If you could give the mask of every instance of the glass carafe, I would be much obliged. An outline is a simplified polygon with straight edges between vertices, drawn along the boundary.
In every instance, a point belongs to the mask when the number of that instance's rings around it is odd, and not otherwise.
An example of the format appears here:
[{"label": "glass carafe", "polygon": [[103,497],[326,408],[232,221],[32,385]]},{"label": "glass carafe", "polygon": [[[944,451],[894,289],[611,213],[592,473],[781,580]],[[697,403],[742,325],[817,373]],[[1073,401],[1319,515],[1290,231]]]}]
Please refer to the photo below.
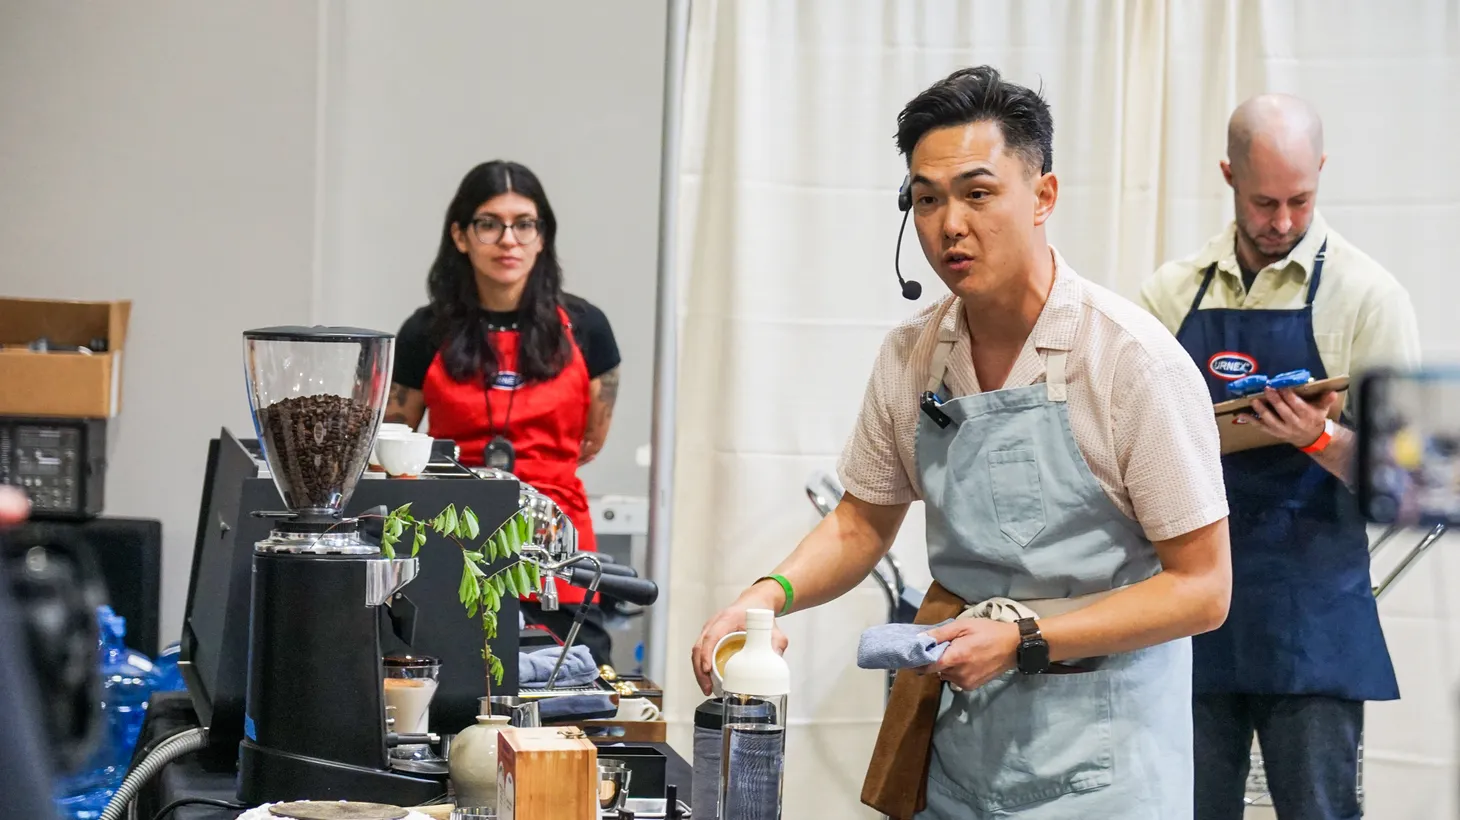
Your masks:
[{"label": "glass carafe", "polygon": [[244,332],[246,373],[255,429],[281,497],[290,510],[307,517],[338,517],[367,465],[374,436],[382,415],[390,379],[394,336],[379,331],[338,327],[273,327]]}]

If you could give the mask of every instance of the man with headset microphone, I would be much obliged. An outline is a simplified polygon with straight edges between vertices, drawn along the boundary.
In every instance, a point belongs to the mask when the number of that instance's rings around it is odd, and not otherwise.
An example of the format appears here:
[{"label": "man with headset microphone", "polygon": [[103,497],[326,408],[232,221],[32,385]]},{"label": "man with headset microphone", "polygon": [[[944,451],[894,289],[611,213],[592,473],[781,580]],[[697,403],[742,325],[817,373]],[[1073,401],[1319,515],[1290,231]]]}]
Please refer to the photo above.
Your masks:
[{"label": "man with headset microphone", "polygon": [[[1045,238],[1060,188],[1052,167],[1052,120],[1045,100],[986,66],[956,71],[917,96],[899,114],[897,141],[909,170],[899,206],[913,221],[923,254],[952,293],[890,331],[876,360],[857,423],[838,466],[846,497],[777,568],[709,621],[693,651],[694,671],[708,694],[712,648],[722,635],[743,627],[746,609],[763,608],[784,614],[829,602],[859,584],[887,552],[913,499],[926,501],[928,556],[934,580],[918,622],[926,623],[940,600],[953,605],[934,620],[967,614],[929,633],[946,647],[936,664],[899,674],[862,800],[893,817],[969,818],[1010,817],[1182,820],[1193,814],[1189,636],[1218,627],[1226,617],[1230,591],[1226,506],[1215,426],[1202,377],[1179,343],[1141,308],[1078,276]],[[915,298],[921,289],[898,274],[906,297]]]}]

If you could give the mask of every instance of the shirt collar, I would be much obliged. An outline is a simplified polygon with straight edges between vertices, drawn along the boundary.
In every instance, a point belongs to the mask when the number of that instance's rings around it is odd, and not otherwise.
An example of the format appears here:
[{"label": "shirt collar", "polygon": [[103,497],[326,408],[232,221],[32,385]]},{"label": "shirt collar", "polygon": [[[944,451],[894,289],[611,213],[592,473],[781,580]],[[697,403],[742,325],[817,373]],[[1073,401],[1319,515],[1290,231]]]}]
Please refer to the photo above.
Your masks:
[{"label": "shirt collar", "polygon": [[[1069,351],[1073,349],[1083,302],[1082,280],[1068,265],[1056,249],[1050,246],[1055,264],[1054,280],[1049,294],[1029,337],[1036,349]],[[940,336],[952,340],[960,335],[970,336],[960,298],[954,297],[939,322]]]},{"label": "shirt collar", "polygon": [[[1307,282],[1313,271],[1318,251],[1328,236],[1328,227],[1320,212],[1315,211],[1309,230],[1287,256],[1263,268],[1262,270],[1286,271],[1293,265],[1297,265],[1301,272],[1301,281]],[[1229,223],[1224,231],[1210,241],[1197,258],[1199,272],[1204,272],[1208,266],[1215,263],[1218,271],[1240,279],[1241,271],[1236,255],[1236,227],[1234,221]]]}]

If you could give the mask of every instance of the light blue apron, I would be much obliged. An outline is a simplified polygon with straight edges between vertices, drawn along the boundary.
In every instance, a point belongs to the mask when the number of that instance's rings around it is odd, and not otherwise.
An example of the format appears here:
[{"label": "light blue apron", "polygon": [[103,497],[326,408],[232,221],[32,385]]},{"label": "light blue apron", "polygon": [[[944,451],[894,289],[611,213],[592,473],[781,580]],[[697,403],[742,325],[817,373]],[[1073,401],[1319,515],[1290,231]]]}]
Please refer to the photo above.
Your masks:
[{"label": "light blue apron", "polygon": [[[933,737],[926,809],[919,820],[1014,818],[1021,820],[1191,820],[1193,796],[1190,640],[1184,639],[1134,652],[1079,662],[1091,672],[1027,676],[1011,671],[970,692],[955,692],[945,684]],[[1065,351],[1046,350],[1046,383],[950,399],[943,379],[954,338],[945,330],[934,355],[928,390],[936,394],[947,426],[920,412],[915,452],[926,505],[928,550],[932,575],[941,585],[971,604],[998,596],[1021,600],[1068,598],[1104,592],[1147,579],[1160,570],[1159,558],[1137,524],[1115,507],[1093,475],[1072,436],[1066,402]]]}]

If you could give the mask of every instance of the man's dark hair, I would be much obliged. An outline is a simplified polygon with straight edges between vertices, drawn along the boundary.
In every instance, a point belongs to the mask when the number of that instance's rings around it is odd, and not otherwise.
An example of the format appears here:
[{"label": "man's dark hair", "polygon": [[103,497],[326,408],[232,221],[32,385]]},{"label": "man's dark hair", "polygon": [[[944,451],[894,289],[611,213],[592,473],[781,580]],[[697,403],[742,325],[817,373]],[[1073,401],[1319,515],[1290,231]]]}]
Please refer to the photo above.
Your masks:
[{"label": "man's dark hair", "polygon": [[959,69],[912,99],[898,115],[897,145],[901,153],[909,161],[913,150],[922,137],[934,129],[990,121],[998,124],[1007,147],[1021,156],[1031,168],[1047,174],[1052,170],[1053,123],[1048,104],[1037,91],[1003,80],[999,72],[990,65]]}]

